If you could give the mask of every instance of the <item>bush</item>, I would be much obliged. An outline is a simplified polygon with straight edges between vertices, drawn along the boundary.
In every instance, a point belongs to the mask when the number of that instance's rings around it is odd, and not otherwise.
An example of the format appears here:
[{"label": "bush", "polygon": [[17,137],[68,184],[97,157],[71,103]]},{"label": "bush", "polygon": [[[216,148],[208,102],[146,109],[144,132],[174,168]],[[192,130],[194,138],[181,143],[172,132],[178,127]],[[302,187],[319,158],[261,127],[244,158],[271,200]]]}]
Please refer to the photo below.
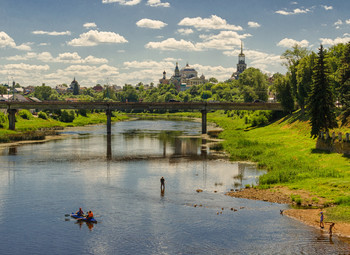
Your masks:
[{"label": "bush", "polygon": [[85,109],[79,109],[77,113],[79,115],[84,116],[82,117],[87,117],[87,110]]},{"label": "bush", "polygon": [[48,118],[47,114],[44,112],[40,111],[38,114],[38,116],[39,118],[47,120]]},{"label": "bush", "polygon": [[65,122],[73,122],[73,121],[75,118],[75,112],[72,110],[63,110],[60,117],[60,121]]},{"label": "bush", "polygon": [[22,110],[18,112],[18,114],[21,118],[26,119],[28,120],[33,119],[33,115],[27,110]]},{"label": "bush", "polygon": [[7,121],[7,119],[6,115],[2,112],[0,112],[0,127],[3,128],[4,128]]}]

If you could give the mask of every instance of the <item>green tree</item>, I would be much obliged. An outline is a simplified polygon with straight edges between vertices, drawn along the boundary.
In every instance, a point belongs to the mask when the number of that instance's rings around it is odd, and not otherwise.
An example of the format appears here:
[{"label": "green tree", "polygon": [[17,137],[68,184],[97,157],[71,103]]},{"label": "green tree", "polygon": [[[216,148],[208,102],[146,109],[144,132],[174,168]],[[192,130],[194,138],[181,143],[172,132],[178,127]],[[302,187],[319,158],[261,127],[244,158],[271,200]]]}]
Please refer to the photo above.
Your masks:
[{"label": "green tree", "polygon": [[290,79],[288,76],[284,77],[282,76],[278,76],[275,80],[274,85],[276,90],[276,94],[277,102],[278,100],[281,104],[285,112],[290,113],[294,110],[294,97],[293,99],[291,84]]},{"label": "green tree", "polygon": [[[254,99],[259,99],[263,101],[267,101],[268,98],[267,89],[268,88],[266,75],[263,74],[259,69],[253,68],[251,67],[245,70],[244,72],[239,75],[239,80],[238,80],[242,88],[243,92],[245,95],[244,98],[245,102],[251,102],[251,101],[246,101],[253,97]],[[249,86],[251,89],[247,89],[243,87]],[[247,97],[247,95],[246,92],[251,95]],[[252,94],[251,92],[251,89],[252,89],[253,92],[255,92]],[[254,93],[256,96],[253,96]]]},{"label": "green tree", "polygon": [[8,94],[7,93],[7,88],[5,86],[1,85],[0,86],[0,95]]},{"label": "green tree", "polygon": [[294,97],[298,98],[297,73],[297,67],[299,63],[300,60],[308,55],[308,49],[304,48],[297,44],[296,44],[291,48],[293,49],[288,49],[281,55],[281,59],[283,59],[287,61],[282,64],[283,65],[287,67],[289,72],[290,72],[290,77],[289,79],[291,84],[293,95]]},{"label": "green tree", "polygon": [[298,104],[301,108],[302,113],[304,113],[304,110],[312,82],[313,69],[315,64],[316,54],[314,53],[309,54],[311,55],[306,56],[300,60],[297,66],[296,70],[297,88],[296,99]]},{"label": "green tree", "polygon": [[0,111],[0,127],[3,128],[5,127],[8,119],[4,113]]},{"label": "green tree", "polygon": [[346,44],[343,54],[341,58],[341,66],[339,71],[340,75],[340,79],[339,98],[342,105],[343,112],[342,125],[344,125],[349,121],[347,121],[350,116],[350,42]]},{"label": "green tree", "polygon": [[47,86],[44,84],[41,85],[43,86],[39,86],[35,87],[34,94],[34,96],[41,100],[48,100],[52,93],[52,88],[48,86]]},{"label": "green tree", "polygon": [[218,84],[218,80],[214,77],[210,77],[212,78],[209,78],[209,82],[212,83],[216,84],[217,82]]},{"label": "green tree", "polygon": [[308,109],[310,117],[311,125],[311,137],[316,138],[319,134],[320,131],[327,131],[338,126],[337,124],[335,112],[335,103],[333,94],[327,77],[328,71],[325,62],[325,55],[324,50],[321,44],[316,60],[313,77],[313,85],[312,83],[309,99]]}]

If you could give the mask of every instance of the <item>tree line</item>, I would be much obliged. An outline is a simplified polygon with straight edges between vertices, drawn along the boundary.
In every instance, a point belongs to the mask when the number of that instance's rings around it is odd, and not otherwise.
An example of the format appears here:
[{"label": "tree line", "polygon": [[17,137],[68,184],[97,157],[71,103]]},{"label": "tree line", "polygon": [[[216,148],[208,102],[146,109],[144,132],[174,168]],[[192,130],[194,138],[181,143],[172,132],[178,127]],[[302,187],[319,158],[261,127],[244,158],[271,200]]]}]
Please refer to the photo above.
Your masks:
[{"label": "tree line", "polygon": [[[69,98],[77,98],[83,101],[105,101],[128,102],[167,102],[171,101],[192,102],[199,102],[203,101],[214,102],[267,102],[269,97],[281,103],[286,113],[290,113],[299,108],[302,113],[309,117],[312,127],[311,135],[316,138],[320,131],[326,131],[337,126],[336,116],[342,115],[342,124],[345,125],[350,116],[350,42],[346,44],[338,44],[326,49],[321,45],[317,53],[308,50],[297,45],[285,51],[281,56],[287,69],[286,74],[275,73],[271,78],[256,68],[250,67],[240,74],[238,80],[229,80],[220,83],[213,76],[207,83],[193,86],[184,91],[178,91],[174,84],[162,84],[147,86],[140,82],[135,86],[126,83],[122,89],[116,92],[112,86],[98,84],[94,87],[101,87],[99,93],[92,88],[61,94],[54,89],[44,84],[37,86],[30,96],[34,96],[41,100],[65,100]],[[0,93],[6,93],[4,87],[0,85]]]}]

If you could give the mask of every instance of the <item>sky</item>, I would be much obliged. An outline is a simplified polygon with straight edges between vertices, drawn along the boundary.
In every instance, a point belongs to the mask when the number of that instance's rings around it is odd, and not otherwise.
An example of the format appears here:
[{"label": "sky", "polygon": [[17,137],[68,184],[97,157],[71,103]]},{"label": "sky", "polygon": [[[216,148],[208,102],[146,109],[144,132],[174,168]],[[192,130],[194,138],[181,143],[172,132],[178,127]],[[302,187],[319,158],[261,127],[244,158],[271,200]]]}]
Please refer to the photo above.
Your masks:
[{"label": "sky", "polygon": [[236,69],[242,41],[247,67],[259,68],[264,73],[272,74],[277,72],[285,73],[280,56],[286,50],[297,44],[316,52],[321,43],[326,48],[338,43],[347,43],[350,39],[350,0],[310,0],[296,1],[274,0],[90,0],[0,0],[0,85],[14,81],[22,86],[45,84],[54,87],[59,84],[70,84],[75,77],[81,87],[92,87],[98,84],[120,85],[129,84],[135,85],[140,82],[158,84],[165,70],[170,79],[177,61],[182,69],[187,63],[207,78],[214,77],[220,81],[228,80]]}]

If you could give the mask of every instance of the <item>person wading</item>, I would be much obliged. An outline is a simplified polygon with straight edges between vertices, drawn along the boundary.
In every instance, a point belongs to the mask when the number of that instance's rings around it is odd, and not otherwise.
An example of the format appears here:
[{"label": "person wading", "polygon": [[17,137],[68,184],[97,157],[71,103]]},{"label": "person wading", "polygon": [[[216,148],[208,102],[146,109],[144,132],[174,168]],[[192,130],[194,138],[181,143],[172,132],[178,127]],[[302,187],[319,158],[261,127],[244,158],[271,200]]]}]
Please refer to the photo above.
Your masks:
[{"label": "person wading", "polygon": [[164,192],[165,188],[165,181],[164,177],[161,177],[160,182],[161,184],[160,189],[161,187],[161,192]]}]

